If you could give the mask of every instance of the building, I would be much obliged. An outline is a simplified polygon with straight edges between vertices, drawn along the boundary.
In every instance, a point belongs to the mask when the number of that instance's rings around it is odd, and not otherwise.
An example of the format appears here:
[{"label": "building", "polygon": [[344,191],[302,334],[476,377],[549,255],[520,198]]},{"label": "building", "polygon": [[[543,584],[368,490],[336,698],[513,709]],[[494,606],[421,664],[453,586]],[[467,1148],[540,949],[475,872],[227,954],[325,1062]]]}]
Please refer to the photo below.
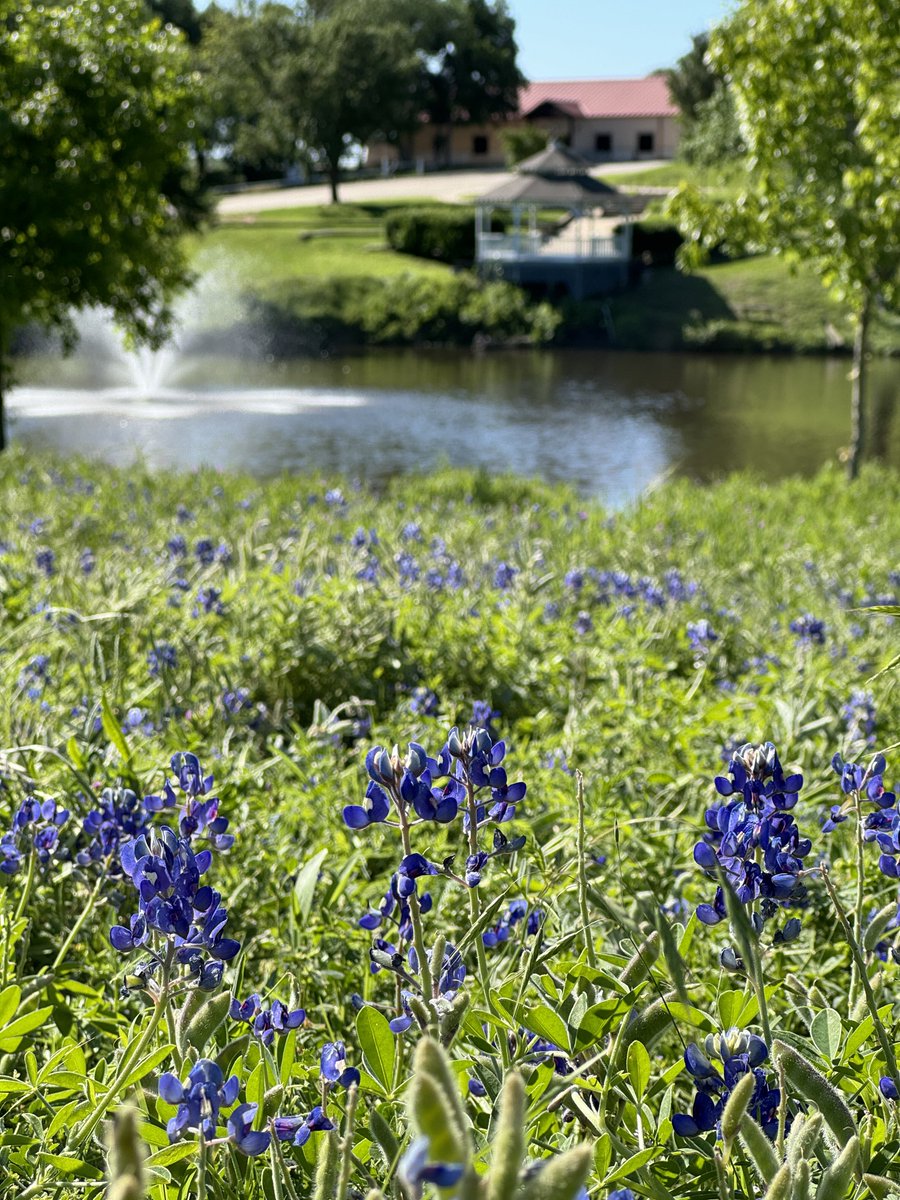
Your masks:
[{"label": "building", "polygon": [[[425,122],[414,133],[404,154],[421,169],[441,167],[503,166],[505,162],[502,131],[527,125],[546,131],[549,140],[558,140],[592,163],[675,157],[679,139],[679,110],[671,99],[664,75],[653,75],[636,79],[532,82],[520,92],[517,115],[485,125],[461,125],[438,129]],[[369,146],[369,162],[376,166],[380,161],[386,171],[400,160],[397,147],[380,143]]]},{"label": "building", "polygon": [[[554,139],[548,147],[517,165],[514,174],[476,199],[476,266],[482,278],[498,278],[554,294],[568,294],[578,298],[614,291],[626,285],[631,275],[632,235],[631,217],[643,207],[643,198],[625,194],[590,174],[591,162]],[[510,215],[503,232],[493,231],[492,213],[503,209]]]}]

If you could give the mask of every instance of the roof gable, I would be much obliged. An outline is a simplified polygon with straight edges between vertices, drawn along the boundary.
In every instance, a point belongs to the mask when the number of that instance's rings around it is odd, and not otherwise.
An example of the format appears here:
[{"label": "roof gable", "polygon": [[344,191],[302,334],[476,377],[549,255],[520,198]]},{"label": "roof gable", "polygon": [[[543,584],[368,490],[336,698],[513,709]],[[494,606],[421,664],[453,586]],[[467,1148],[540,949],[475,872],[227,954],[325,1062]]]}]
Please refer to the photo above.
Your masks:
[{"label": "roof gable", "polygon": [[580,115],[586,118],[678,116],[680,110],[671,100],[666,79],[661,75],[652,75],[644,78],[632,79],[569,81],[547,81],[531,83],[519,92],[519,116],[528,116],[541,106],[551,104],[564,111],[580,110]]}]

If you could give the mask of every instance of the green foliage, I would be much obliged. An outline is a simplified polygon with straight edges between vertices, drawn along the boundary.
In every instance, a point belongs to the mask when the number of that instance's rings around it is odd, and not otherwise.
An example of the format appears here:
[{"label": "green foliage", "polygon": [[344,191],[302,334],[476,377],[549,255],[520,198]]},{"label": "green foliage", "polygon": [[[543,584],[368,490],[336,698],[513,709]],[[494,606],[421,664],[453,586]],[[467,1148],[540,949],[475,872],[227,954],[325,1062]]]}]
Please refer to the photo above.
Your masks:
[{"label": "green foliage", "polygon": [[0,373],[13,328],[30,320],[72,335],[71,311],[91,305],[107,306],[122,325],[139,340],[158,343],[167,329],[169,297],[189,280],[181,234],[196,213],[185,178],[194,81],[180,37],[149,19],[141,0],[121,0],[101,6],[86,0],[65,4],[6,6],[0,50],[0,206],[3,215],[0,236]]},{"label": "green foliage", "polygon": [[469,273],[433,279],[422,276],[378,278],[364,276],[330,280],[324,289],[320,282],[300,281],[270,289],[265,300],[254,300],[250,316],[280,354],[349,344],[396,345],[468,345],[477,337],[503,342],[526,341],[540,344],[552,340],[560,318],[549,304],[532,302],[523,290],[502,282],[481,283]]},{"label": "green foliage", "polygon": [[746,152],[731,91],[723,86],[716,89],[711,96],[698,104],[695,119],[684,132],[679,144],[679,155],[692,164],[714,167],[730,160],[740,160]]},{"label": "green foliage", "polygon": [[[795,812],[851,910],[857,901],[856,850],[852,820],[823,836],[818,818],[843,796],[827,765],[835,748],[861,762],[870,750],[841,717],[848,695],[895,653],[896,626],[863,605],[894,590],[892,553],[900,536],[900,477],[874,468],[847,490],[833,471],[771,487],[747,475],[708,489],[675,484],[614,515],[569,490],[498,473],[449,472],[392,480],[377,491],[314,478],[260,481],[207,471],[187,476],[59,462],[14,451],[0,468],[0,638],[2,814],[6,827],[27,791],[69,806],[72,837],[102,788],[122,781],[158,795],[175,749],[194,749],[212,771],[236,846],[216,855],[210,877],[244,946],[219,991],[206,999],[181,982],[170,1014],[158,1012],[131,959],[113,953],[106,931],[127,912],[120,876],[95,892],[93,867],[66,856],[4,878],[0,887],[0,1166],[9,1195],[66,1200],[181,1200],[262,1200],[400,1193],[399,1165],[420,1133],[437,1161],[464,1165],[457,1195],[475,1200],[572,1200],[584,1180],[597,1197],[623,1186],[658,1200],[799,1194],[834,1200],[890,1195],[899,1146],[894,1111],[878,1090],[883,1052],[870,1008],[848,1012],[848,955],[817,872],[809,871],[801,939],[765,950],[766,993],[793,1126],[784,1143],[766,1135],[736,1092],[722,1120],[728,1155],[713,1129],[693,1139],[674,1133],[673,1114],[689,1111],[694,1088],[684,1068],[684,1046],[726,1026],[758,1029],[759,999],[742,974],[722,970],[719,954],[732,937],[689,916],[714,885],[690,864],[726,742],[770,735],[806,782]],[[367,746],[417,740],[434,752],[452,723],[465,725],[476,699],[488,700],[528,796],[505,830],[525,847],[492,859],[478,892],[491,921],[519,897],[546,914],[536,935],[521,924],[486,952],[488,989],[479,976],[469,890],[433,875],[427,946],[458,945],[468,969],[464,993],[422,1007],[436,1035],[385,1028],[399,1006],[392,958],[373,975],[360,914],[377,911],[398,863],[392,829],[348,830],[340,810],[363,795]],[[325,1107],[335,1127],[251,1161],[227,1143],[224,1121],[202,1156],[195,1137],[169,1144],[157,1082],[162,1071],[184,1075],[201,1053],[236,1075],[261,1127],[272,1114],[304,1114],[322,1101],[321,1045],[339,1038],[361,1078],[358,1089],[329,1088]],[[253,990],[307,1010],[307,1022],[264,1047],[224,1010]],[[880,1021],[893,1031],[897,965],[865,950]],[[895,888],[867,848],[861,885],[863,919],[886,906]],[[900,696],[876,680],[877,745],[896,741]],[[427,570],[462,565],[460,587],[408,581],[399,570],[403,554]],[[460,859],[456,829],[417,827],[431,860]],[[826,645],[798,644],[788,623],[805,611],[825,620]],[[602,579],[648,580],[663,593],[660,603],[602,589]],[[573,769],[587,780],[584,855],[579,852]],[[685,627],[705,617],[719,636],[699,657]],[[174,665],[151,675],[146,655],[165,641],[177,649]],[[224,612],[192,615],[200,587],[220,590]],[[438,716],[414,709],[414,688],[435,690]],[[207,536],[226,550],[203,563],[193,547]],[[52,576],[34,562],[43,545],[57,552]],[[518,569],[509,587],[495,584],[500,561]],[[243,687],[246,706],[227,705],[223,696]],[[189,544],[182,557],[166,545],[178,534]],[[535,1050],[535,1034],[554,1042],[554,1054]],[[97,560],[90,574],[79,565],[88,546]],[[135,1121],[112,1119],[130,1101]],[[449,1048],[441,1024],[457,1021]],[[377,558],[375,580],[360,575]]]},{"label": "green foliage", "polygon": [[[398,209],[389,215],[385,223],[385,231],[388,244],[398,252],[452,264],[471,264],[475,256],[475,228],[473,211],[468,208],[447,207],[439,207]],[[502,231],[506,225],[498,215],[492,218],[491,230]]]},{"label": "green foliage", "polygon": [[526,124],[521,127],[501,130],[500,137],[507,166],[514,167],[520,162],[544,149],[548,143],[548,136],[546,132],[538,127]]},{"label": "green foliage", "polygon": [[678,60],[675,66],[664,72],[672,99],[681,111],[683,123],[689,128],[699,119],[703,105],[712,98],[722,83],[722,76],[710,65],[709,54],[710,37],[706,31],[692,36],[690,50]]}]

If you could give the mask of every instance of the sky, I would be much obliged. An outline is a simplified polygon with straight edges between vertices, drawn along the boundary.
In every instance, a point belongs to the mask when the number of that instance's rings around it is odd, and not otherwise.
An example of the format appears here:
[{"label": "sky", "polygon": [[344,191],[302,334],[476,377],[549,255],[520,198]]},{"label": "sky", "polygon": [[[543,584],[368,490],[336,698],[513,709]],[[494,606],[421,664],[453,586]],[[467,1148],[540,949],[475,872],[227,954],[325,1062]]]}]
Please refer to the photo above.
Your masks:
[{"label": "sky", "polygon": [[532,80],[645,76],[656,69],[671,65],[690,48],[690,35],[710,27],[734,6],[726,0],[508,0],[510,11],[515,18],[520,68]]}]

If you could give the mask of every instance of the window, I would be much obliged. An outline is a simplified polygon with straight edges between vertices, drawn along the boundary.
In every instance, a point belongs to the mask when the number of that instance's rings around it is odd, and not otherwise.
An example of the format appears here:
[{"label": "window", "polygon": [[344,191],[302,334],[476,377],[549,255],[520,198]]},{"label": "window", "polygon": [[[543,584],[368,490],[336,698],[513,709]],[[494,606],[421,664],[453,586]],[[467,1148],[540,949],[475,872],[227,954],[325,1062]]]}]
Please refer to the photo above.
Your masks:
[{"label": "window", "polygon": [[472,152],[476,155],[484,155],[488,153],[488,137],[485,135],[474,135],[472,141]]},{"label": "window", "polygon": [[640,133],[638,136],[638,152],[652,152],[654,149],[654,135],[651,133]]},{"label": "window", "polygon": [[595,136],[595,151],[601,153],[609,153],[612,149],[612,135],[608,133],[597,133]]}]

